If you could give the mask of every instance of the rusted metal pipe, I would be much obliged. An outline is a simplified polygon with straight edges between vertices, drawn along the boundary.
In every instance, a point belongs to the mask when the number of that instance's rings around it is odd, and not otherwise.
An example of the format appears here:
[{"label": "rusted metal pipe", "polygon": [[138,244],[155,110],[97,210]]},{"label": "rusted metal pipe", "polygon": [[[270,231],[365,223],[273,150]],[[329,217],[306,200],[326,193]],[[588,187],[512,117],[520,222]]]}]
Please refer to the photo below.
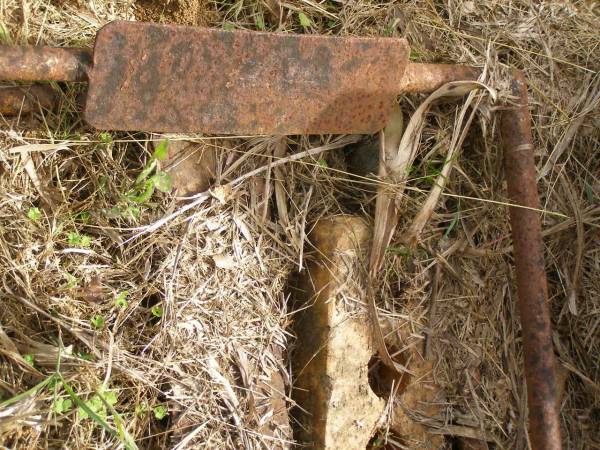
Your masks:
[{"label": "rusted metal pipe", "polygon": [[54,92],[50,86],[40,85],[34,85],[26,87],[0,87],[0,114],[7,116],[13,116],[21,114],[26,114],[38,110],[40,107],[44,109],[51,109],[56,99]]},{"label": "rusted metal pipe", "polygon": [[400,85],[401,92],[406,93],[427,93],[432,92],[446,83],[454,81],[465,80],[476,80],[481,73],[480,69],[474,67],[448,64],[433,64],[409,63],[406,68],[403,78]]},{"label": "rusted metal pipe", "polygon": [[537,189],[531,128],[531,117],[528,108],[527,88],[524,77],[519,71],[514,71],[511,86],[512,93],[517,99],[517,105],[504,111],[501,118],[501,126],[508,193],[511,203],[518,206],[510,206],[510,214],[516,271],[518,297],[523,339],[524,367],[527,387],[529,419],[529,434],[533,450],[561,450],[560,430],[557,403],[555,358],[553,349],[551,324],[547,298],[547,287],[543,251],[540,214],[540,204]]},{"label": "rusted metal pipe", "polygon": [[0,79],[7,80],[28,81],[47,80],[80,82],[87,81],[87,73],[91,63],[91,50],[78,48],[61,48],[40,46],[34,47],[27,47],[0,45]]}]

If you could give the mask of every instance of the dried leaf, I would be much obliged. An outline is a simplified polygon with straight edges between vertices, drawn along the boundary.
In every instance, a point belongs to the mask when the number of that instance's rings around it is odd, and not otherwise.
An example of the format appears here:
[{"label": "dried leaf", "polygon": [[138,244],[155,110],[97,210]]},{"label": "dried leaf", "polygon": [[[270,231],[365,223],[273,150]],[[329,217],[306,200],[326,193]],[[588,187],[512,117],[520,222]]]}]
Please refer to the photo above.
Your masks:
[{"label": "dried leaf", "polygon": [[[416,155],[422,130],[425,123],[425,117],[432,104],[437,100],[442,98],[463,96],[475,89],[487,88],[494,97],[496,93],[482,83],[470,81],[459,81],[445,84],[429,96],[417,109],[411,118],[397,146],[398,136],[402,126],[402,117],[399,110],[394,111],[388,124],[382,132],[379,174],[383,182],[379,187],[377,195],[373,239],[369,264],[369,310],[380,357],[388,367],[399,372],[405,372],[406,368],[393,361],[386,348],[383,334],[379,322],[375,300],[374,286],[384,260],[385,250],[388,246],[398,222],[400,201],[403,193],[409,169]],[[393,192],[388,186],[393,185]]]},{"label": "dried leaf", "polygon": [[[462,107],[455,125],[452,137],[441,172],[435,181],[425,202],[417,215],[413,221],[403,240],[414,245],[418,240],[423,229],[431,217],[449,177],[455,160],[469,129],[482,98],[480,96],[476,101],[475,106],[470,107],[475,100],[475,93],[473,89],[469,94]],[[495,98],[495,91],[485,85],[481,85],[487,89],[492,98]],[[465,117],[470,108],[471,112],[465,123]]]},{"label": "dried leaf", "polygon": [[212,257],[216,267],[223,269],[230,269],[235,267],[236,266],[235,261],[232,255],[219,254],[217,255],[213,255],[213,257]]},{"label": "dried leaf", "polygon": [[210,194],[222,204],[225,204],[231,198],[232,194],[232,189],[231,185],[227,184],[228,185],[220,185],[213,188],[210,192]]}]

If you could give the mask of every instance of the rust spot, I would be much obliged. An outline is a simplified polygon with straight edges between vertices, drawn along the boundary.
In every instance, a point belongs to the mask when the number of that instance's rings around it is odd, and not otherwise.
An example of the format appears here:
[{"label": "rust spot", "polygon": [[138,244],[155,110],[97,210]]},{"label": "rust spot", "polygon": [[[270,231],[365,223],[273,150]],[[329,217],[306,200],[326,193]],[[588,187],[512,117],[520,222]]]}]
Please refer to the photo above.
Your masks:
[{"label": "rust spot", "polygon": [[[133,22],[113,22],[101,29],[97,36],[94,51],[94,66],[90,73],[90,84],[84,114],[90,124],[100,129],[241,134],[283,134],[372,133],[383,127],[399,87],[408,58],[408,45],[404,39],[382,38],[333,37],[233,31]],[[357,115],[352,111],[369,110],[380,104],[384,114],[373,117]]]}]

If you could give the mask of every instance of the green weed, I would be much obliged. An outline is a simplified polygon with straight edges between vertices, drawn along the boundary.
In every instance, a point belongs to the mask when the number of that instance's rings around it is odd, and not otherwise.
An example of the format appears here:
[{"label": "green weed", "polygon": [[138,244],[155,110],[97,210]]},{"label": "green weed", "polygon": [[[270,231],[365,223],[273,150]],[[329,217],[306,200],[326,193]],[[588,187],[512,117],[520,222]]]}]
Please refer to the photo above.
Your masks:
[{"label": "green weed", "polygon": [[74,232],[69,232],[67,235],[67,240],[68,244],[72,247],[83,248],[90,248],[92,241],[92,237],[84,234],[80,234],[80,233],[76,231]]},{"label": "green weed", "polygon": [[134,203],[146,203],[152,196],[156,189],[165,193],[171,192],[173,185],[171,176],[167,173],[159,169],[158,162],[166,159],[168,155],[168,141],[166,138],[157,146],[153,154],[142,171],[138,176],[132,189],[125,195],[125,199]]},{"label": "green weed", "polygon": [[155,317],[160,318],[163,316],[163,308],[158,305],[156,305],[151,308],[151,312]]},{"label": "green weed", "polygon": [[298,14],[299,21],[300,25],[304,28],[306,28],[310,27],[311,23],[312,23],[310,19],[304,12],[300,11]]},{"label": "green weed", "polygon": [[39,208],[35,207],[30,207],[27,213],[27,217],[33,222],[37,222],[41,219],[42,215],[42,214]]},{"label": "green weed", "polygon": [[103,328],[105,324],[105,320],[103,316],[101,315],[94,315],[90,320],[90,324],[91,322],[92,326],[98,329],[99,329]]},{"label": "green weed", "polygon": [[165,418],[167,416],[168,412],[168,408],[164,405],[158,405],[153,408],[153,412],[154,416],[157,420],[161,420]]},{"label": "green weed", "polygon": [[127,308],[128,304],[127,297],[129,295],[128,291],[124,291],[120,293],[119,293],[115,300],[115,305],[122,308]]}]

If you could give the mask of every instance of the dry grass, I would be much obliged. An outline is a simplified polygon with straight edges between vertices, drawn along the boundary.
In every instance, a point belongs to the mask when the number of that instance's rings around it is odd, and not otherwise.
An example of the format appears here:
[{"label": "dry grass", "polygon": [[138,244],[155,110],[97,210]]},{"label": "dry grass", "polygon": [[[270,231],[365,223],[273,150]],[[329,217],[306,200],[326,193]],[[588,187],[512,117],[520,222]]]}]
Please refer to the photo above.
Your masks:
[{"label": "dry grass", "polygon": [[[158,229],[139,235],[140,229],[178,210],[183,203],[169,194],[157,194],[140,206],[122,199],[152,153],[152,141],[162,138],[141,133],[104,135],[85,127],[75,109],[79,86],[55,86],[61,97],[59,110],[40,118],[1,119],[0,174],[0,390],[3,400],[14,399],[0,409],[0,442],[12,448],[113,448],[130,437],[141,448],[166,448],[182,444],[209,448],[273,447],[290,433],[277,424],[267,433],[263,386],[275,371],[290,379],[285,350],[293,341],[287,329],[292,318],[285,297],[285,282],[301,262],[305,230],[320,217],[347,211],[372,219],[375,183],[349,175],[342,149],[272,167],[224,192],[214,194]],[[529,82],[544,215],[545,239],[555,345],[565,382],[561,405],[563,436],[567,448],[600,448],[600,206],[598,8],[593,2],[352,1],[343,3],[311,0],[199,2],[175,0],[157,19],[171,21],[169,13],[190,6],[200,24],[327,34],[400,35],[410,39],[413,60],[488,65],[488,84],[502,92],[506,65],[523,69]],[[423,230],[418,248],[403,244],[403,231],[410,228],[441,166],[454,129],[457,105],[444,103],[431,109],[404,198],[397,230],[385,258],[379,293],[379,314],[393,320],[394,330],[386,339],[404,352],[420,348],[426,333],[431,353],[438,358],[434,376],[446,395],[441,416],[416,418],[438,433],[486,436],[500,448],[526,448],[522,359],[500,148],[493,106],[481,107],[454,165],[434,215]],[[97,29],[109,20],[138,18],[149,5],[155,19],[158,2],[0,0],[0,24],[4,41],[19,44],[90,45]],[[190,140],[216,149],[219,160],[217,182],[224,184],[271,162],[271,155],[291,154],[334,142],[332,137],[292,137],[281,143],[278,138],[211,139],[194,136]],[[83,403],[115,396],[114,408],[99,401],[109,429],[118,430],[120,417],[127,433],[115,436],[101,427],[102,420],[84,419],[75,407],[59,412],[68,396],[66,384]],[[423,98],[401,98],[401,107],[408,119]],[[432,280],[436,271],[435,307],[430,315]],[[118,306],[114,301],[126,291],[128,306]],[[64,382],[51,378],[59,362]],[[90,319],[100,315],[106,324],[95,328]],[[300,25],[300,11],[312,22],[307,28]],[[28,144],[52,144],[48,146],[10,150]],[[28,218],[31,208],[39,208],[40,218]]]}]

